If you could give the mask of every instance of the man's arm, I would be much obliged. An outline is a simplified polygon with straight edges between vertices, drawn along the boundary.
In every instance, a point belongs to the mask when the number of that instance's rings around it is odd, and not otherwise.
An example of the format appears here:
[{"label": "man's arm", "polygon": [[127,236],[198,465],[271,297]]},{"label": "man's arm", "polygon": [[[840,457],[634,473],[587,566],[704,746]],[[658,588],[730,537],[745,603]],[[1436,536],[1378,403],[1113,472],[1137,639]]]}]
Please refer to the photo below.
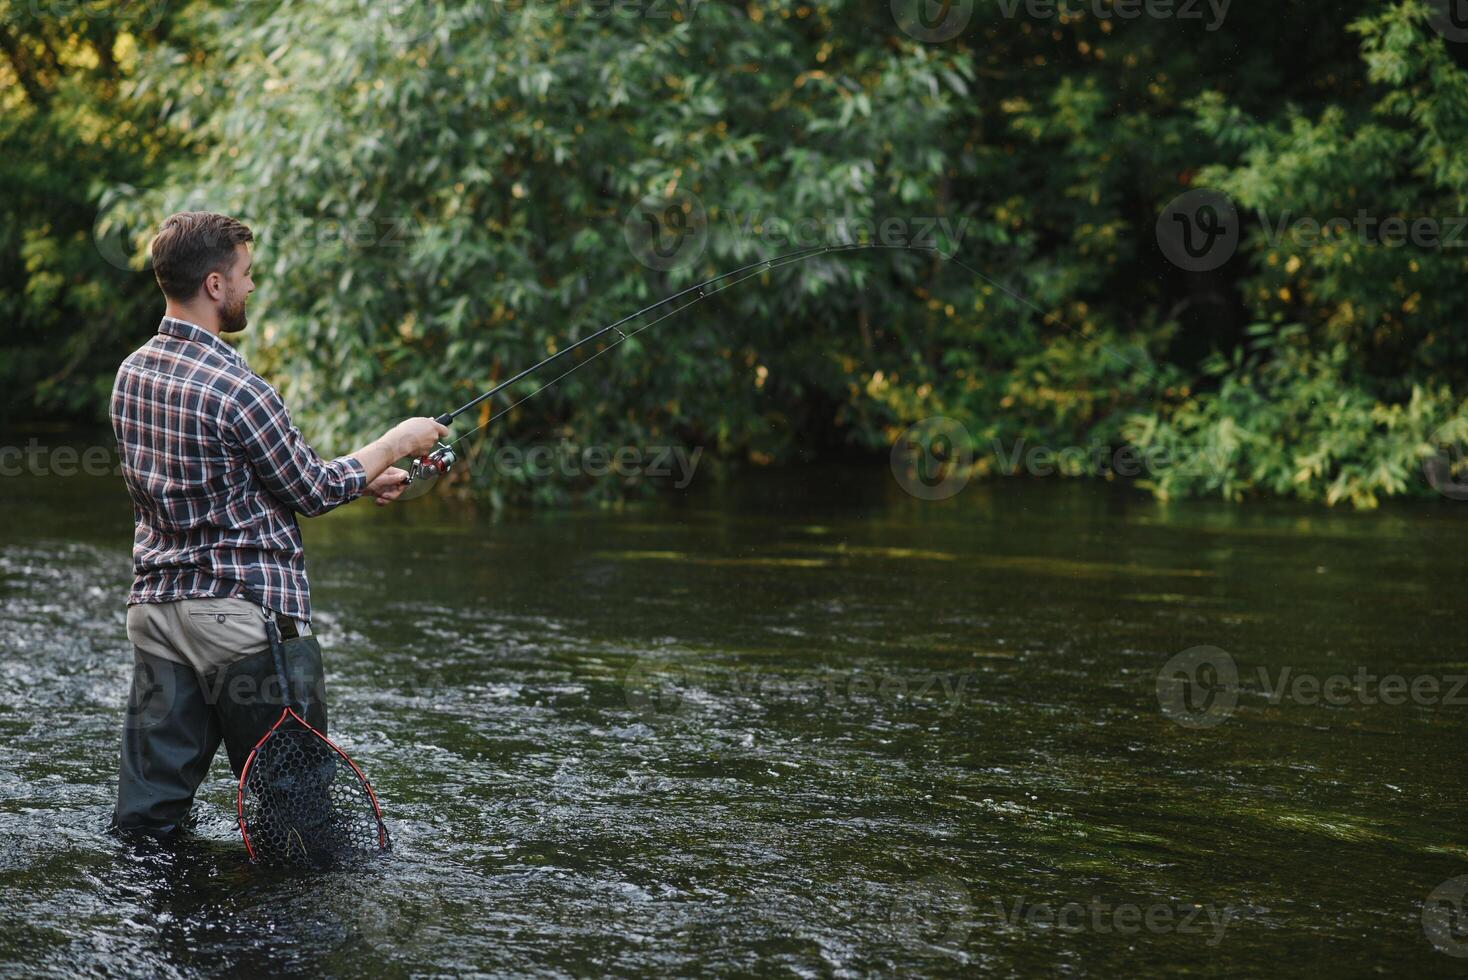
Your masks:
[{"label": "man's arm", "polygon": [[421,417],[407,419],[377,439],[351,454],[363,467],[366,477],[366,482],[370,484],[399,458],[420,456],[431,451],[439,440],[447,436],[449,429],[431,418]]},{"label": "man's arm", "polygon": [[326,462],[307,444],[275,389],[257,378],[241,390],[237,415],[233,422],[233,434],[268,490],[277,498],[304,516],[318,516],[361,495],[370,483],[402,456],[415,456],[430,451],[436,441],[447,434],[448,429],[429,418],[413,418],[402,423],[352,454]]}]

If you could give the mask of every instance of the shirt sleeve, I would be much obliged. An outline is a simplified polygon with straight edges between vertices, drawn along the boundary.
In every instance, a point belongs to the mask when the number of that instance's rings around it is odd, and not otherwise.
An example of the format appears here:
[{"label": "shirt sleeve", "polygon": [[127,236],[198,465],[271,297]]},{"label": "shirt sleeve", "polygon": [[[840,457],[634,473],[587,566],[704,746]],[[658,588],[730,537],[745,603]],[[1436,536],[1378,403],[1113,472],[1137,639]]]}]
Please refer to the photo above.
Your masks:
[{"label": "shirt sleeve", "polygon": [[360,496],[366,488],[366,475],[362,464],[353,457],[343,456],[326,463],[307,443],[299,430],[293,425],[289,412],[277,391],[257,376],[241,388],[232,428],[234,437],[269,492],[302,516],[318,516]]}]

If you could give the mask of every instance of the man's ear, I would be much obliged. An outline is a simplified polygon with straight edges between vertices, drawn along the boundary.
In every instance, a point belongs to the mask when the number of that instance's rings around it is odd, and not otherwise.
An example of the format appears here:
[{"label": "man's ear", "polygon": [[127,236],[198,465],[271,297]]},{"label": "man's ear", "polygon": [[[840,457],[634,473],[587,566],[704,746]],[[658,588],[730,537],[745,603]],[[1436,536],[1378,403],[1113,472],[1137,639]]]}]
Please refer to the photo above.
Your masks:
[{"label": "man's ear", "polygon": [[224,297],[224,276],[217,272],[209,272],[203,282],[203,290],[206,297],[216,302]]}]

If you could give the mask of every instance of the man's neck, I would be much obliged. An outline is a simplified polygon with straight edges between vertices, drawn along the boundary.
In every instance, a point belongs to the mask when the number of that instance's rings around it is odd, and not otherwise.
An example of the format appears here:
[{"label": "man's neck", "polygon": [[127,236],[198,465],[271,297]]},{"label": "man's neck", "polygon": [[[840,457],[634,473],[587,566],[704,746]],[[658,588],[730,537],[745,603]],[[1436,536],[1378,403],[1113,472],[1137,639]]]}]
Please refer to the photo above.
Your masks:
[{"label": "man's neck", "polygon": [[188,322],[208,331],[216,337],[220,335],[220,326],[217,313],[212,310],[201,309],[195,306],[167,301],[164,316]]}]

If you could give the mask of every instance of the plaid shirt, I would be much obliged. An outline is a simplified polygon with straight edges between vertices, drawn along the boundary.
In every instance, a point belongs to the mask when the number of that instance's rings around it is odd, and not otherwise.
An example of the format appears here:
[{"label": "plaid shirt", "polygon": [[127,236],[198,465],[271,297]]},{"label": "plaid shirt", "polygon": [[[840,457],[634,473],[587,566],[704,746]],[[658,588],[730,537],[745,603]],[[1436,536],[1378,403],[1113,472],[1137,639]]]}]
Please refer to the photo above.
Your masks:
[{"label": "plaid shirt", "polygon": [[276,390],[252,371],[233,348],[197,325],[165,316],[156,336],[122,362],[112,394],[111,419],[119,448],[124,478],[134,504],[136,527],[133,553],[135,578],[127,604],[167,602],[185,598],[246,596],[246,589],[269,608],[296,619],[310,620],[311,612],[302,541],[295,513],[316,516],[363,494],[366,483],[364,467],[352,456],[325,462],[305,442]]}]

